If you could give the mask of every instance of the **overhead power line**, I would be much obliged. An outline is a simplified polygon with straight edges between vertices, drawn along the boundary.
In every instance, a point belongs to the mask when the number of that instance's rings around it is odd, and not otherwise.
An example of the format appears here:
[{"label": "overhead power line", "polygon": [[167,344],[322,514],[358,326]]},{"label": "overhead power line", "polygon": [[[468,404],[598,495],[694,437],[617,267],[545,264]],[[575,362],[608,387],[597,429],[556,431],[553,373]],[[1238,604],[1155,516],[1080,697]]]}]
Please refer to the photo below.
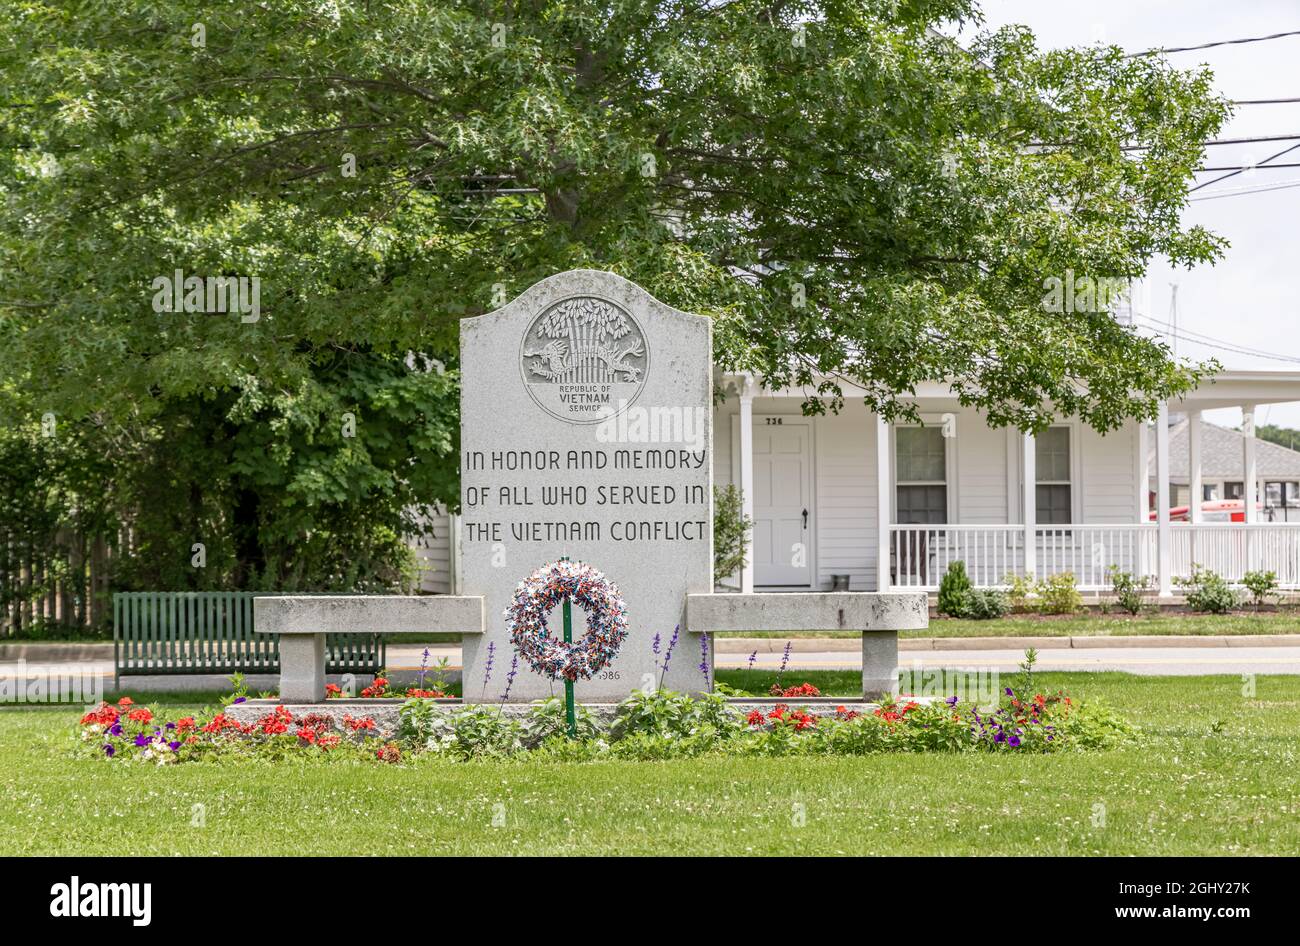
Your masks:
[{"label": "overhead power line", "polygon": [[1268,170],[1291,168],[1295,168],[1300,167],[1300,163],[1278,163],[1280,164],[1258,165],[1240,165],[1218,166],[1207,166],[1196,169],[1194,173],[1233,171]]},{"label": "overhead power line", "polygon": [[1300,186],[1300,179],[1281,182],[1277,182],[1270,184],[1251,185],[1238,188],[1233,188],[1223,192],[1218,192],[1195,198],[1191,198],[1188,202],[1198,202],[1230,197],[1243,196],[1293,188]]},{"label": "overhead power line", "polygon": [[1235,100],[1230,103],[1234,105],[1254,105],[1277,104],[1300,103],[1300,97],[1294,97],[1290,98],[1257,99],[1251,100]]},{"label": "overhead power line", "polygon": [[1261,36],[1216,41],[1185,47],[1164,47],[1130,54],[1125,58],[1131,58],[1168,53],[1195,51],[1229,45],[1239,45],[1273,40],[1286,37],[1300,35],[1300,29]]},{"label": "overhead power line", "polygon": [[1169,323],[1139,312],[1134,312],[1136,317],[1146,323],[1145,327],[1158,333],[1187,343],[1283,362],[1300,364],[1300,357],[1267,352],[1199,333],[1183,328],[1175,328]]},{"label": "overhead power line", "polygon": [[[1243,172],[1242,170],[1235,170],[1227,173],[1221,176],[1199,184],[1189,190],[1190,193],[1227,179]],[[1300,148],[1300,142],[1265,158],[1259,162],[1257,166],[1266,164],[1270,161]]]}]

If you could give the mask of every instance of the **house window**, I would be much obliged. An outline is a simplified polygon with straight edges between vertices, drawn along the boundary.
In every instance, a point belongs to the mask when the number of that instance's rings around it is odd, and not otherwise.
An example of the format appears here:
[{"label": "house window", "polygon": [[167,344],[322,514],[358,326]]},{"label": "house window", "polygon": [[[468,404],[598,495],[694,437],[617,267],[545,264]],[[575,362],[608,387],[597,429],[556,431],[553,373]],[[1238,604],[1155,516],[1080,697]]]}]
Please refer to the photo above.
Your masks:
[{"label": "house window", "polygon": [[1292,507],[1300,505],[1300,482],[1290,481],[1273,481],[1265,483],[1265,507]]},{"label": "house window", "polygon": [[1072,496],[1070,442],[1070,428],[1065,426],[1052,427],[1035,438],[1036,458],[1036,521],[1041,524],[1069,524],[1072,520]]},{"label": "house window", "polygon": [[1202,488],[1202,498],[1204,502],[1218,501],[1218,488],[1217,484],[1204,484]]},{"label": "house window", "polygon": [[940,427],[898,427],[895,432],[896,444],[896,519],[899,524],[945,524],[948,520],[946,443]]},{"label": "house window", "polygon": [[1224,498],[1228,500],[1239,500],[1244,498],[1244,483],[1241,481],[1228,481],[1224,483]]}]

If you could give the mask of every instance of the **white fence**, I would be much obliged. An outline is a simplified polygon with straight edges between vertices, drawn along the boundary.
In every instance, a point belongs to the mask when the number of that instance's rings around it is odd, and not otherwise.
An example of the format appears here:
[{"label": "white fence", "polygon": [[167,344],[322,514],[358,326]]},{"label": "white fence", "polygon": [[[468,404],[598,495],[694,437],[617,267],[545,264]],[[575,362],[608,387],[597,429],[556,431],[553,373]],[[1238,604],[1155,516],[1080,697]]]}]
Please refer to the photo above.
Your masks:
[{"label": "white fence", "polygon": [[[963,561],[974,584],[979,587],[1004,587],[1010,575],[1045,577],[1066,572],[1073,573],[1081,591],[1108,591],[1111,566],[1155,582],[1158,565],[1158,527],[1155,523],[1120,525],[1080,524],[1036,527],[1032,561],[1026,568],[1024,525],[890,525],[890,576],[894,587],[934,591],[951,562]],[[1300,589],[1300,524],[1177,524],[1171,525],[1171,570],[1174,577],[1188,577],[1193,562],[1238,583],[1248,570],[1275,571],[1281,588]]]}]

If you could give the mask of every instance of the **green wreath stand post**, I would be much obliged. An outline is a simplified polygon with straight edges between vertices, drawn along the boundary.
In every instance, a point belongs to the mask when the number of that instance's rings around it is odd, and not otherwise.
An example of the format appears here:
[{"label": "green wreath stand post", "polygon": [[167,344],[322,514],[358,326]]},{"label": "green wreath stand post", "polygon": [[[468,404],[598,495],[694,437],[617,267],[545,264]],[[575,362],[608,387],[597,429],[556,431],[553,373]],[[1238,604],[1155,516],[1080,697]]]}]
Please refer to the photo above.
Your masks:
[{"label": "green wreath stand post", "polygon": [[[572,680],[566,678],[565,683],[566,717],[567,727],[570,740],[576,739],[576,716],[575,707],[574,684]],[[572,616],[570,599],[567,595],[562,601],[563,633],[563,639],[566,644],[572,644]],[[560,561],[569,561],[568,556],[563,556]]]}]

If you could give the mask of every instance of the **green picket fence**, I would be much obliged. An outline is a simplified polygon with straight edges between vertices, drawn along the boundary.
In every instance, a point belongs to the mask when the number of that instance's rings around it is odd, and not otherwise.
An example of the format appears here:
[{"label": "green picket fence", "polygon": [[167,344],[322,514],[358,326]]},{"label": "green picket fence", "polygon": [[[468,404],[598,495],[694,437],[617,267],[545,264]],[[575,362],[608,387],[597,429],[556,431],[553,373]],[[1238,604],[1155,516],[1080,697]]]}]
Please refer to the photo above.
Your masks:
[{"label": "green picket fence", "polygon": [[[113,594],[115,687],[122,675],[233,673],[279,673],[278,637],[254,632],[253,599],[261,593],[241,592],[121,592]],[[326,635],[327,673],[374,673],[386,664],[386,646],[380,634]]]}]

